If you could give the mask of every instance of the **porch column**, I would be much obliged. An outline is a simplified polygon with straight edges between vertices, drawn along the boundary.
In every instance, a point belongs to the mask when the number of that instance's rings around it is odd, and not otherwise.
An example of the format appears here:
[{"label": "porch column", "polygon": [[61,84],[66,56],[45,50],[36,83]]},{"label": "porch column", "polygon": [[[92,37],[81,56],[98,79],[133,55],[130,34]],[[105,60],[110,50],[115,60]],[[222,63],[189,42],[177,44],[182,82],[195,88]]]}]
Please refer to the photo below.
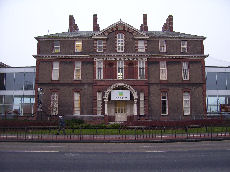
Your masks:
[{"label": "porch column", "polygon": [[108,115],[108,111],[107,104],[108,100],[105,100],[105,115]]},{"label": "porch column", "polygon": [[133,114],[136,115],[137,115],[137,100],[134,100],[133,110]]}]

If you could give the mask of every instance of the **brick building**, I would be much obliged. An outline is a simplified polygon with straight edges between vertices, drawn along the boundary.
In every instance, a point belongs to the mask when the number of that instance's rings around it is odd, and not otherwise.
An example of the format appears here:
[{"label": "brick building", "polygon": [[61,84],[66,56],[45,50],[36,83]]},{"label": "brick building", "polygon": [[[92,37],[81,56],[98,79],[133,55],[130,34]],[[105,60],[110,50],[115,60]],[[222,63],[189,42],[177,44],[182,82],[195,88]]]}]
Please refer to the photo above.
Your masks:
[{"label": "brick building", "polygon": [[201,36],[186,34],[173,31],[173,16],[169,15],[161,31],[148,31],[147,19],[147,15],[143,13],[143,24],[137,29],[121,20],[101,30],[97,21],[97,15],[93,14],[93,31],[80,31],[72,15],[69,16],[69,27],[68,32],[59,33],[35,37],[38,42],[37,46],[36,65],[36,88],[42,88],[42,112],[49,116],[64,115],[69,117],[82,118],[88,120],[111,122],[117,122],[143,120],[166,120],[199,119],[205,117],[206,111],[205,98],[206,94],[205,75],[205,59],[203,42],[206,38]]}]

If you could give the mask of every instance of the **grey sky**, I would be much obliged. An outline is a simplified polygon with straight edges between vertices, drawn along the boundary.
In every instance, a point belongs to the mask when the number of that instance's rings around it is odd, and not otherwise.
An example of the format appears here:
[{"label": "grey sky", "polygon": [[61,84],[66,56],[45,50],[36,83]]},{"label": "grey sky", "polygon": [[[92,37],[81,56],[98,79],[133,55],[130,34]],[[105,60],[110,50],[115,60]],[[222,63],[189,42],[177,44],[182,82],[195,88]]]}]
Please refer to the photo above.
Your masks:
[{"label": "grey sky", "polygon": [[100,28],[103,29],[121,19],[125,22],[139,29],[142,22],[142,14],[147,12],[148,18],[148,24],[149,30],[160,30],[168,15],[172,14],[174,18],[174,31],[185,33],[198,35],[207,37],[204,43],[205,47],[205,54],[210,54],[206,61],[206,65],[222,65],[226,66],[230,65],[229,43],[230,37],[229,31],[230,31],[230,0],[140,0],[115,0],[113,1],[105,0],[21,0],[0,0],[0,19],[1,23],[0,28],[0,61],[11,66],[34,66],[36,62],[32,55],[36,53],[36,43],[35,36],[44,35],[48,33],[53,33],[64,32],[68,30],[68,15],[73,14],[80,30],[92,30],[93,14],[97,14]]}]

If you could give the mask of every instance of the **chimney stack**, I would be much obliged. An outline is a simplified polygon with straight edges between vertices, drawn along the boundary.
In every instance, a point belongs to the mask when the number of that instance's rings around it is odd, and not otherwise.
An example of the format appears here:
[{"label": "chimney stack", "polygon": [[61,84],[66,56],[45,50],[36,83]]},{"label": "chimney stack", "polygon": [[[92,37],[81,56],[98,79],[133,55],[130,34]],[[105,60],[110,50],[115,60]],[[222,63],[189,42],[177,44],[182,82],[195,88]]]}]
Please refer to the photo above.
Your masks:
[{"label": "chimney stack", "polygon": [[79,29],[77,25],[76,23],[75,25],[75,20],[73,16],[74,15],[69,15],[69,30],[67,31],[71,32],[75,32],[80,30]]},{"label": "chimney stack", "polygon": [[162,28],[162,31],[166,31],[173,32],[173,16],[171,15],[169,15],[166,21],[166,24],[165,22]]},{"label": "chimney stack", "polygon": [[98,25],[97,23],[97,14],[94,14],[93,17],[93,31],[100,31],[99,23]]},{"label": "chimney stack", "polygon": [[143,14],[143,24],[141,24],[140,29],[140,31],[148,31],[147,18],[147,14]]}]

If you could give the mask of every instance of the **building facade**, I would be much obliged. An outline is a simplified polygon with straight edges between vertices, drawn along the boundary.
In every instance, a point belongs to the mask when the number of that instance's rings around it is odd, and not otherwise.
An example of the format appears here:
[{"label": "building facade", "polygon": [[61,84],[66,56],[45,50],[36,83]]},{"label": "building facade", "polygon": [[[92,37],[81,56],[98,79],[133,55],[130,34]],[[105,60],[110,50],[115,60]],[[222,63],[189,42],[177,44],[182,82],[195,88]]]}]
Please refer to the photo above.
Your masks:
[{"label": "building facade", "polygon": [[12,118],[16,116],[19,117],[28,116],[32,116],[35,112],[34,108],[35,98],[35,93],[34,89],[35,85],[35,80],[36,68],[34,67],[10,67],[6,65],[0,67],[0,114],[1,118]]},{"label": "building facade", "polygon": [[78,118],[82,118],[88,120],[100,120],[108,122],[121,122],[137,120],[174,120],[203,118],[206,113],[206,103],[205,98],[206,94],[205,75],[205,59],[203,42],[206,37],[181,33],[173,31],[173,16],[170,15],[163,26],[161,31],[148,31],[147,18],[146,14],[143,15],[143,22],[139,30],[121,20],[100,31],[96,13],[93,17],[93,31],[80,31],[72,15],[69,16],[69,28],[68,32],[39,36],[35,38],[38,42],[37,46],[36,65],[36,89],[42,90],[42,112],[50,116],[64,115],[69,117]]},{"label": "building facade", "polygon": [[220,114],[221,112],[221,105],[229,105],[230,103],[230,67],[207,66],[206,66],[205,68],[206,74],[206,91],[207,111],[208,115],[213,115]]}]

